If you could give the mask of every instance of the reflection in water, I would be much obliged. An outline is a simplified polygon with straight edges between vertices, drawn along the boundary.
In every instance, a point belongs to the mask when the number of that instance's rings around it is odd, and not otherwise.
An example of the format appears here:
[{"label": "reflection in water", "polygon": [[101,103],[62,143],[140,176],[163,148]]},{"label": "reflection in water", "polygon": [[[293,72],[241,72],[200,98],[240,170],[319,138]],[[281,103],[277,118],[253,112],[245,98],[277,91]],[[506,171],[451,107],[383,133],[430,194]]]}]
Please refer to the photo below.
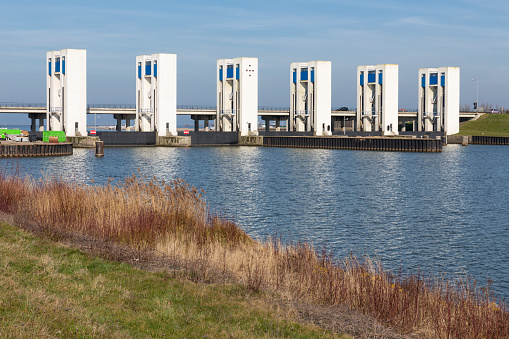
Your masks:
[{"label": "reflection in water", "polygon": [[419,269],[424,272],[445,272],[454,276],[465,272],[473,275],[482,283],[492,277],[497,293],[509,297],[509,232],[507,205],[509,188],[506,171],[509,166],[509,146],[469,146],[449,145],[440,153],[410,153],[253,147],[135,148],[106,148],[104,158],[96,158],[93,149],[75,149],[73,156],[45,158],[1,159],[2,169],[18,165],[23,173],[39,177],[44,173],[89,182],[104,183],[110,178],[121,180],[137,171],[166,181],[180,178],[206,191],[206,198],[212,211],[221,212],[234,219],[254,237],[281,235],[287,240],[311,240],[319,250],[324,247],[341,257],[351,252],[379,256],[390,268]]}]

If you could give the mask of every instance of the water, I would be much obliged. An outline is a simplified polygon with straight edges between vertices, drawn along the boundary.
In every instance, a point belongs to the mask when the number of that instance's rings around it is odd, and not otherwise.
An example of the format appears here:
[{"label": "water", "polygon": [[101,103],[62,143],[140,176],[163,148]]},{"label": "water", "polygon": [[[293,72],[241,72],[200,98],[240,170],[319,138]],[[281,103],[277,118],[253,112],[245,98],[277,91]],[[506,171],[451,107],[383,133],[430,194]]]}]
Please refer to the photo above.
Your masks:
[{"label": "water", "polygon": [[428,274],[443,273],[453,278],[468,274],[484,285],[488,279],[493,279],[493,288],[498,296],[509,297],[509,222],[508,218],[509,184],[506,173],[509,166],[509,146],[469,146],[449,145],[440,153],[412,153],[249,147],[139,148],[106,148],[104,158],[96,158],[92,149],[75,149],[73,156],[0,160],[3,169],[19,165],[22,172],[39,178],[43,172],[88,181],[105,182],[110,178],[120,180],[139,170],[144,174],[166,180],[180,178],[206,191],[206,198],[212,210],[220,211],[233,218],[251,235],[260,238],[277,233],[288,241],[311,240],[319,250],[325,246],[340,258],[352,252],[381,258],[386,267],[396,270],[419,270]]}]

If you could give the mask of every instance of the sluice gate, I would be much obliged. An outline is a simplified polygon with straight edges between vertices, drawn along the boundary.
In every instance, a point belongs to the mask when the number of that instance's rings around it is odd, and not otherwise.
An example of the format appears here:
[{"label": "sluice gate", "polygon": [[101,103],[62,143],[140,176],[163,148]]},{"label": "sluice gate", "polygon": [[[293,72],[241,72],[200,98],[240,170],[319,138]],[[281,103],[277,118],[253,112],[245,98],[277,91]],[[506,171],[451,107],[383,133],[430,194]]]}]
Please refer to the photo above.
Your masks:
[{"label": "sluice gate", "polygon": [[387,151],[416,152],[442,152],[442,139],[392,138],[376,138],[356,137],[352,138],[348,137],[297,137],[271,136],[269,137],[263,137],[263,146],[270,147],[284,147],[307,148],[341,149],[358,150]]}]

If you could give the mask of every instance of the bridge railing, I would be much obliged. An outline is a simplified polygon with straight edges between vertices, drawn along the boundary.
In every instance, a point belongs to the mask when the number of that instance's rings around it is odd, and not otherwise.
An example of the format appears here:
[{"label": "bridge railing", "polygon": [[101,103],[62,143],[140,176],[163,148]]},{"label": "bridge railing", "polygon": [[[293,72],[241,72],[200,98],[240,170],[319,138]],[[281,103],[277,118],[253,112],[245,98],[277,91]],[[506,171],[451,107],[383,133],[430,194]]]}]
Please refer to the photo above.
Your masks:
[{"label": "bridge railing", "polygon": [[287,111],[287,113],[290,109],[289,107],[285,107],[267,106],[259,106],[258,109],[260,111]]},{"label": "bridge railing", "polygon": [[186,110],[215,110],[217,109],[216,106],[198,105],[177,105],[177,109]]},{"label": "bridge railing", "polygon": [[0,102],[0,107],[9,107],[14,108],[21,107],[37,107],[42,108],[46,107],[46,103],[29,103],[11,102]]},{"label": "bridge railing", "polygon": [[136,109],[136,104],[87,104],[87,108],[96,108],[115,109]]}]

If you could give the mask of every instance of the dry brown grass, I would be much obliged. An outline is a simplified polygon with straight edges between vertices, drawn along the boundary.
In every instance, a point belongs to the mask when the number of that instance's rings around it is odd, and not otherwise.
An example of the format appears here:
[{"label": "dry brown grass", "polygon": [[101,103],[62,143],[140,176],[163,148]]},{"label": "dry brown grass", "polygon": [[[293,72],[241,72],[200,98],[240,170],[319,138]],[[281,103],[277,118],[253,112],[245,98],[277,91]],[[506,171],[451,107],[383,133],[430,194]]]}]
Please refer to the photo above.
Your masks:
[{"label": "dry brown grass", "polygon": [[180,180],[167,183],[139,175],[133,175],[121,183],[96,186],[67,182],[61,179],[47,178],[38,180],[0,173],[0,192],[9,192],[0,196],[0,210],[15,214],[18,222],[35,223],[43,233],[52,237],[70,233],[86,235],[115,243],[126,244],[137,250],[155,250],[167,257],[180,271],[196,280],[207,281],[229,281],[241,283],[253,290],[272,293],[288,300],[304,301],[324,305],[344,305],[372,316],[402,333],[416,333],[441,338],[505,338],[509,336],[509,318],[505,303],[494,298],[488,287],[483,289],[468,281],[454,283],[441,279],[431,279],[418,275],[394,276],[377,262],[352,256],[341,260],[336,260],[326,253],[318,253],[309,243],[301,242],[284,246],[280,240],[254,241],[234,223],[219,216],[210,215],[202,197],[202,192]]}]

